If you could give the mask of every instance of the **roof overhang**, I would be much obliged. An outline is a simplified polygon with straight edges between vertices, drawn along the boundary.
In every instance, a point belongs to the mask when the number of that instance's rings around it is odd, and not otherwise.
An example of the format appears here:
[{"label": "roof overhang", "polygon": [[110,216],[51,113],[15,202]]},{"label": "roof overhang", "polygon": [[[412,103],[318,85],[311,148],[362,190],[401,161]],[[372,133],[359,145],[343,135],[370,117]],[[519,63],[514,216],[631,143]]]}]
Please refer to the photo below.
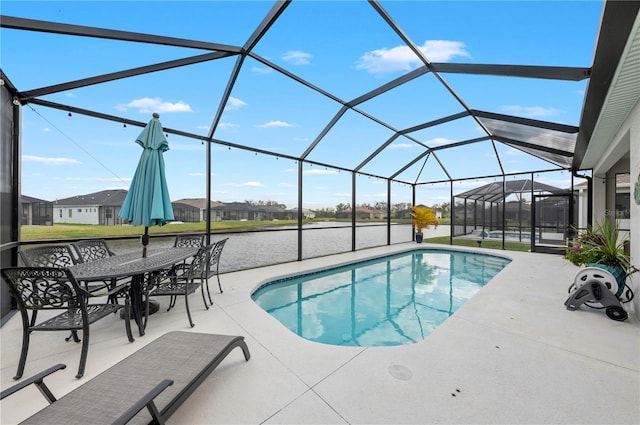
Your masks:
[{"label": "roof overhang", "polygon": [[[638,14],[640,7],[640,1],[614,1],[608,0],[604,8],[589,82],[583,108],[573,161],[573,169],[593,169],[605,156],[610,144],[623,123],[640,99],[640,18]],[[617,155],[624,155],[623,151]]]}]

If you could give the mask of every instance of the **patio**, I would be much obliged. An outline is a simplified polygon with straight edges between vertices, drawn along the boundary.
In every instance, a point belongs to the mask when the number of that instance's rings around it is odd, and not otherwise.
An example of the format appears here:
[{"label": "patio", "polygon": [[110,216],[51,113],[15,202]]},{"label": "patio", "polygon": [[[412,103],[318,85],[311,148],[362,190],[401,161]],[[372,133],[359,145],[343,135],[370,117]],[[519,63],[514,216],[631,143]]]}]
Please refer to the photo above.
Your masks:
[{"label": "patio", "polygon": [[[640,423],[640,336],[637,317],[632,314],[626,322],[610,321],[603,312],[583,308],[572,313],[562,305],[577,268],[559,256],[519,252],[491,252],[513,258],[513,262],[423,342],[399,347],[336,347],[309,342],[288,331],[250,300],[250,292],[266,279],[416,247],[409,243],[224,274],[222,278],[224,294],[214,294],[214,306],[206,312],[194,293],[192,312],[196,325],[192,331],[245,335],[253,358],[246,364],[240,351],[232,353],[169,420],[169,424],[235,423],[361,423]],[[151,317],[146,335],[129,344],[120,324],[106,319],[94,327],[85,376],[81,381],[74,378],[80,347],[65,342],[60,333],[35,333],[24,376],[61,362],[71,366],[46,381],[57,397],[63,395],[169,330],[190,330],[184,316],[184,303],[178,302],[174,312],[161,311]],[[0,329],[2,389],[11,385],[19,354],[21,322],[16,314]],[[2,401],[0,423],[16,423],[47,404],[33,387]]]}]

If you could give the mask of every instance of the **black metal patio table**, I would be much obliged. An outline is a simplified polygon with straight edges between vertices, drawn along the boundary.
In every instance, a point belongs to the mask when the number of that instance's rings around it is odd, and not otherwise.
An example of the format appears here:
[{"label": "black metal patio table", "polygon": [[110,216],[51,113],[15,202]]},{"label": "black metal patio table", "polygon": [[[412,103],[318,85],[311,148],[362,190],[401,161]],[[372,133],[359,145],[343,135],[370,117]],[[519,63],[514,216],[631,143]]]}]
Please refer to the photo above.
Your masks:
[{"label": "black metal patio table", "polygon": [[132,280],[130,287],[131,309],[132,315],[138,327],[140,336],[144,336],[144,323],[142,319],[142,291],[145,274],[169,268],[195,255],[199,249],[190,247],[182,248],[173,247],[164,249],[149,249],[146,257],[142,259],[142,251],[113,256],[90,262],[77,264],[69,267],[75,278],[79,281],[91,281],[131,276]]}]

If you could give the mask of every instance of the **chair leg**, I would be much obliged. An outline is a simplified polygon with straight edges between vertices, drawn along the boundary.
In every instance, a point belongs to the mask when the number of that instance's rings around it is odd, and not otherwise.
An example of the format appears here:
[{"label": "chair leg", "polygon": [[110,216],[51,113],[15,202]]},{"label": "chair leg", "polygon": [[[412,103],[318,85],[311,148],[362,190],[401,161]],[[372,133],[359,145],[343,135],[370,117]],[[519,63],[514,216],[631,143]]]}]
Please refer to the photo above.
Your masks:
[{"label": "chair leg", "polygon": [[143,320],[143,329],[146,329],[147,324],[149,315],[149,308],[150,310],[149,303],[149,291],[146,291],[144,296],[145,312]]},{"label": "chair leg", "polygon": [[216,275],[218,282],[220,293],[223,293],[223,291],[221,287],[221,283],[220,280],[219,275],[217,272]]},{"label": "chair leg", "polygon": [[89,325],[86,321],[83,325],[83,330],[82,347],[80,361],[78,371],[76,378],[78,379],[82,377],[84,373],[86,362],[88,354],[89,344]]},{"label": "chair leg", "polygon": [[185,292],[185,304],[186,310],[188,317],[189,322],[191,327],[194,327],[194,324],[191,317],[188,301],[188,292]]},{"label": "chair leg", "polygon": [[167,308],[167,312],[171,310],[175,305],[176,300],[176,296],[175,295],[171,295],[168,310]]},{"label": "chair leg", "polygon": [[73,339],[74,342],[78,343],[82,340],[78,337],[77,331],[76,330],[72,330],[69,336],[70,337],[65,338],[65,342],[66,340],[67,342],[72,339]]},{"label": "chair leg", "polygon": [[[130,301],[128,297],[125,298],[125,303],[124,307],[125,311],[124,316],[125,326],[126,332],[129,342],[133,342],[134,340],[132,333],[130,321],[131,307]],[[145,328],[146,326],[146,317],[145,319]],[[148,305],[147,304],[147,309],[148,309]]]},{"label": "chair leg", "polygon": [[24,371],[28,350],[30,339],[30,331],[27,329],[23,329],[23,338],[20,358],[18,367],[17,372],[13,379],[16,380],[20,379],[22,376]]},{"label": "chair leg", "polygon": [[[207,294],[209,301],[210,305],[213,305],[213,303],[209,288],[208,281],[209,280],[205,280],[204,285],[206,286]],[[203,287],[203,291],[204,293],[204,289]]]},{"label": "chair leg", "polygon": [[[209,306],[205,297],[205,289],[204,284],[201,280],[200,288],[203,301],[204,305],[207,310],[209,309]],[[206,283],[206,280],[205,281]]]},{"label": "chair leg", "polygon": [[[118,304],[117,294],[110,294],[108,298],[109,302],[117,305]],[[108,285],[109,290],[111,290],[117,286],[117,281],[115,278],[111,280],[109,286]],[[118,312],[116,311],[114,311],[114,314]]]}]

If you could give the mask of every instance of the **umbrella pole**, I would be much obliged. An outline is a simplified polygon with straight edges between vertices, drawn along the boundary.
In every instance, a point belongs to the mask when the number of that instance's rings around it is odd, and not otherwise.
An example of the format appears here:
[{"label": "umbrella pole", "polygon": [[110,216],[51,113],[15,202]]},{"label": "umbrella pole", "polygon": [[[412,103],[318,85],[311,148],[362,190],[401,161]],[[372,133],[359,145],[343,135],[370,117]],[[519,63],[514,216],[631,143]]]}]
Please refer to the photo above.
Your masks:
[{"label": "umbrella pole", "polygon": [[147,246],[149,242],[148,226],[145,226],[145,231],[142,237],[142,246],[143,244],[142,258],[146,258],[147,250]]}]

